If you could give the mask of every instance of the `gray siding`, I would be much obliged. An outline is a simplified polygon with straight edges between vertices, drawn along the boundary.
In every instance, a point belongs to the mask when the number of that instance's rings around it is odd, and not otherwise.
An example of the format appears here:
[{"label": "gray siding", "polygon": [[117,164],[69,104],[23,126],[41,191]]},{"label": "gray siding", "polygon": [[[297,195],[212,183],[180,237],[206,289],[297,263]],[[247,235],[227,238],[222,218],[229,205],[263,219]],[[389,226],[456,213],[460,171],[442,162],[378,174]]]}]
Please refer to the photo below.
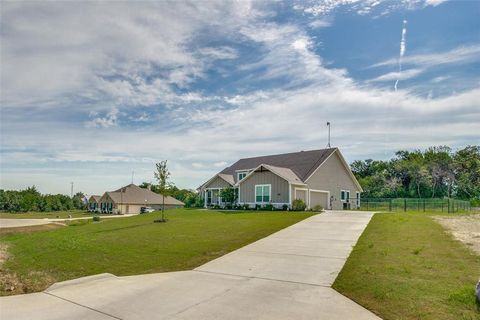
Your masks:
[{"label": "gray siding", "polygon": [[204,188],[225,188],[231,187],[231,185],[227,182],[218,176],[207,185]]},{"label": "gray siding", "polygon": [[289,190],[289,186],[288,182],[284,179],[268,171],[261,172],[256,172],[253,174],[246,180],[240,184],[240,196],[239,203],[255,203],[255,185],[266,184],[271,184],[271,203],[288,203],[289,199],[288,194]]},{"label": "gray siding", "polygon": [[355,198],[355,192],[360,191],[357,187],[338,156],[337,151],[329,157],[327,161],[306,181],[310,189],[330,191],[330,195],[332,197],[332,209],[343,209],[343,204],[340,199],[340,194],[341,190],[350,190],[350,198],[351,208],[355,208],[355,202],[353,198]]}]

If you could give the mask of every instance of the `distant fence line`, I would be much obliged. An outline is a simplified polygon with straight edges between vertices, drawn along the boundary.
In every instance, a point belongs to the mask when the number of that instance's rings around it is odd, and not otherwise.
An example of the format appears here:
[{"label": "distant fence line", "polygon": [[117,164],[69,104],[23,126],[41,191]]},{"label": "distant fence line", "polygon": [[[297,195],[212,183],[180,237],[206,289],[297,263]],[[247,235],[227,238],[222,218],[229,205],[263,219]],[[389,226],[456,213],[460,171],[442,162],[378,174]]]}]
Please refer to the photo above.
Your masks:
[{"label": "distant fence line", "polygon": [[[460,211],[469,211],[472,209],[469,201],[445,198],[446,199],[426,198],[360,198],[360,210],[367,210],[398,211],[438,211],[450,213],[454,213]],[[350,199],[351,201],[355,201],[355,199]]]}]

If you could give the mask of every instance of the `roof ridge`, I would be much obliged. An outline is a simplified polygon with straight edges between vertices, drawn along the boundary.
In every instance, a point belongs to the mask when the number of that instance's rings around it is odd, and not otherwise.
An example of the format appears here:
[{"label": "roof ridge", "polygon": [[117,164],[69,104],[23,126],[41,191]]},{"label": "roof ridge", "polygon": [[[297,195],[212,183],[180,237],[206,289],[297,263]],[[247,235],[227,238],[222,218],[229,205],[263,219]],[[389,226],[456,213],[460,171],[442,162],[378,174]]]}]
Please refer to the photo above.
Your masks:
[{"label": "roof ridge", "polygon": [[237,162],[241,160],[251,159],[267,157],[270,157],[284,155],[288,155],[306,152],[313,152],[324,151],[328,150],[337,149],[336,147],[331,147],[333,148],[316,149],[308,150],[304,150],[292,152],[282,153],[266,155],[243,158],[240,158]]}]

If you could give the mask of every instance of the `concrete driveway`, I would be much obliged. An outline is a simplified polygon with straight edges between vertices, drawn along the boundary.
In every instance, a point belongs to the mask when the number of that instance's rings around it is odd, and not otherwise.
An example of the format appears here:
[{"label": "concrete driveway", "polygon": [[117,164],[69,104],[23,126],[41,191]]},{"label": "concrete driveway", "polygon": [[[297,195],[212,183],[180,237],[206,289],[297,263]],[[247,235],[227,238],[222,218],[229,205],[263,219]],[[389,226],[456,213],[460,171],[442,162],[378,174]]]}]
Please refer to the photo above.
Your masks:
[{"label": "concrete driveway", "polygon": [[346,260],[357,240],[372,217],[373,213],[331,211],[307,219],[190,271],[120,277],[104,274],[54,284],[46,292],[0,298],[0,319],[223,319],[380,319],[372,313],[334,290],[330,287]]}]

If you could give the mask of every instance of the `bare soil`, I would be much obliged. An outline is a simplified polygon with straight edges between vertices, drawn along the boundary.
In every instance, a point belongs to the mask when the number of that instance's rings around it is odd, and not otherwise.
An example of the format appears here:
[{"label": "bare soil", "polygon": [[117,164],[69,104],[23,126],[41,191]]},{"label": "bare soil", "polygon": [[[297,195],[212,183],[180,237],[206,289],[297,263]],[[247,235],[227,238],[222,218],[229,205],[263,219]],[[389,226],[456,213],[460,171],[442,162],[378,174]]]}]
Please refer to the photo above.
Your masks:
[{"label": "bare soil", "polygon": [[448,217],[444,216],[437,216],[433,218],[448,230],[455,238],[463,243],[469,247],[477,253],[480,254],[480,214],[473,214],[475,215],[457,216]]}]

